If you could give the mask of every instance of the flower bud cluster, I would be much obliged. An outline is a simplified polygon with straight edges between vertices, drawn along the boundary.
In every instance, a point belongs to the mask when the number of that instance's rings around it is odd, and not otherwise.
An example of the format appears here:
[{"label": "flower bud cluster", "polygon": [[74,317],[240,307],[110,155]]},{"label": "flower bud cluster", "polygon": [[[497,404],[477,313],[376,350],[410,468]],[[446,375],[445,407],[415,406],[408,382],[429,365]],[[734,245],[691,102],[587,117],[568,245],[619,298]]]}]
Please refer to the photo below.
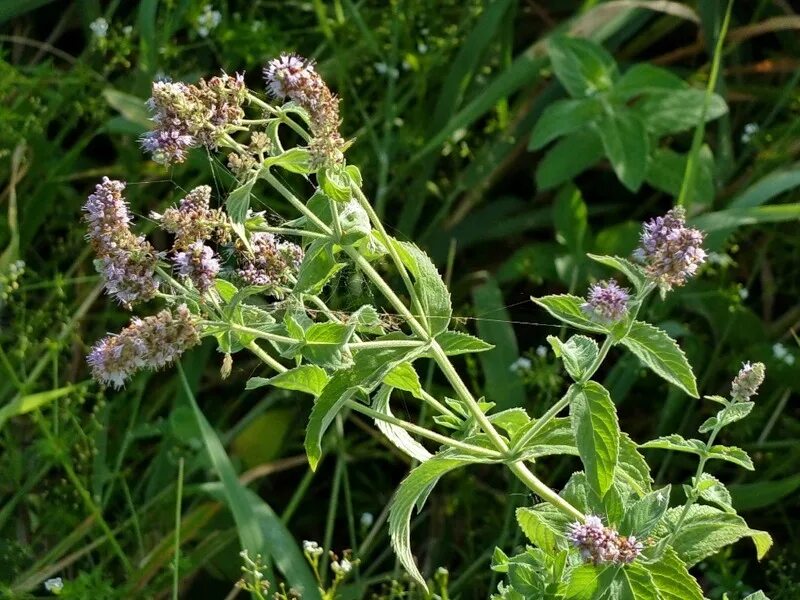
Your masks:
[{"label": "flower bud cluster", "polygon": [[191,280],[199,292],[204,293],[211,288],[220,269],[220,263],[211,247],[199,240],[189,245],[185,251],[178,252],[175,256],[174,261],[180,275]]},{"label": "flower bud cluster", "polygon": [[732,382],[731,387],[731,396],[734,401],[739,401],[743,402],[747,401],[753,396],[757,394],[758,389],[764,381],[765,375],[765,365],[760,362],[753,363],[745,362],[742,367]]},{"label": "flower bud cluster", "polygon": [[599,282],[590,286],[588,294],[588,301],[582,305],[582,310],[590,316],[607,323],[611,323],[619,321],[626,314],[629,297],[627,289],[620,287],[614,279],[609,280]]},{"label": "flower bud cluster", "polygon": [[614,564],[619,565],[633,562],[643,550],[643,545],[633,536],[620,536],[614,529],[604,526],[600,518],[589,514],[583,524],[577,522],[570,525],[568,533],[568,540],[579,550],[584,561],[596,564]]},{"label": "flower bud cluster", "polygon": [[135,302],[146,301],[154,297],[158,289],[158,282],[155,277],[156,255],[154,250],[144,237],[135,235],[130,229],[132,220],[129,214],[127,205],[122,194],[125,188],[125,183],[104,177],[101,183],[97,185],[94,193],[89,196],[84,206],[85,220],[88,224],[88,235],[97,256],[96,267],[103,276],[107,293],[116,297],[118,301],[128,308]]},{"label": "flower bud cluster", "polygon": [[227,216],[221,209],[210,209],[211,188],[205,184],[195,188],[182,199],[177,207],[169,207],[162,216],[157,213],[151,213],[151,217],[160,222],[162,229],[175,235],[174,251],[184,250],[197,241],[205,241],[214,238],[221,243],[228,242],[230,235]]},{"label": "flower bud cluster", "polygon": [[143,319],[133,318],[130,325],[117,334],[104,338],[95,345],[87,357],[87,361],[91,368],[93,377],[104,384],[110,384],[117,388],[121,387],[127,379],[137,371],[146,368],[155,370],[172,363],[186,350],[200,343],[199,330],[187,306],[182,303],[173,313],[166,309],[153,316],[149,316]]},{"label": "flower bud cluster", "polygon": [[264,232],[255,232],[250,239],[252,252],[248,252],[243,248],[241,242],[237,244],[238,257],[240,266],[236,273],[246,284],[257,286],[275,286],[287,283],[291,274],[297,271],[303,258],[303,251],[299,246],[291,242],[281,240],[273,234]]},{"label": "flower bud cluster", "polygon": [[230,76],[224,73],[207,81],[201,79],[196,86],[180,82],[154,81],[148,105],[153,113],[154,130],[144,135],[141,141],[143,148],[151,154],[154,161],[164,164],[183,163],[189,149],[200,144],[214,149],[229,125],[237,124],[244,116],[243,105],[247,92],[242,75]]},{"label": "flower bud cluster", "polygon": [[340,133],[339,99],[332,93],[309,60],[294,54],[283,54],[269,62],[263,71],[269,92],[277,99],[289,98],[309,113],[311,130],[313,137],[309,145],[313,165],[319,167],[342,164],[345,142]]},{"label": "flower bud cluster", "polygon": [[634,254],[636,258],[645,264],[645,270],[651,278],[658,282],[663,289],[670,289],[674,286],[682,286],[706,260],[706,253],[702,247],[704,236],[700,230],[685,226],[685,210],[681,207],[675,207],[662,217],[655,218],[644,224],[641,236],[641,244]]}]

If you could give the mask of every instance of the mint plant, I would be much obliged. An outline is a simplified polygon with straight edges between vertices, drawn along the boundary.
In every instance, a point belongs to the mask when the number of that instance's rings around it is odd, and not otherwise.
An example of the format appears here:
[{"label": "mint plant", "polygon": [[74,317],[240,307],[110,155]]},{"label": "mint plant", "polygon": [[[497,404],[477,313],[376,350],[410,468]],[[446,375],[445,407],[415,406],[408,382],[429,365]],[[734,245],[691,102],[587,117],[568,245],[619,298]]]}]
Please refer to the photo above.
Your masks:
[{"label": "mint plant", "polygon": [[[389,526],[393,548],[409,575],[425,589],[426,581],[413,559],[410,522],[443,475],[474,464],[494,464],[508,470],[542,501],[517,511],[517,521],[532,545],[512,558],[497,549],[491,567],[508,576],[498,589],[498,598],[570,598],[702,599],[702,590],[687,568],[743,537],[751,537],[761,558],[772,542],[768,533],[752,530],[735,512],[724,484],[705,471],[710,460],[721,460],[754,469],[744,450],[713,444],[721,428],[746,416],[765,373],[762,364],[746,365],[733,382],[730,397],[710,396],[723,407],[701,427],[708,441],[669,436],[639,445],[621,430],[613,399],[594,377],[614,347],[629,351],[654,373],[692,397],[700,396],[693,370],[677,343],[664,331],[638,318],[656,290],[663,296],[695,275],[705,259],[702,232],[686,225],[684,208],[677,207],[643,225],[640,247],[632,258],[589,255],[627,280],[628,288],[611,279],[591,285],[586,299],[565,293],[532,300],[575,334],[567,338],[547,337],[573,383],[543,415],[529,415],[522,407],[493,412],[494,403],[475,396],[452,362],[452,356],[491,350],[492,345],[454,328],[450,293],[435,265],[417,245],[390,236],[364,193],[361,172],[344,158],[349,142],[339,134],[339,103],[309,60],[290,54],[268,62],[264,74],[269,100],[245,86],[244,77],[224,75],[194,84],[155,82],[150,103],[155,128],[142,139],[142,147],[164,166],[183,162],[194,147],[225,156],[236,183],[220,208],[211,208],[212,188],[197,186],[177,205],[151,217],[174,239],[171,249],[160,251],[134,232],[122,182],[104,178],[86,203],[86,222],[108,293],[127,308],[156,299],[167,306],[153,317],[133,318],[128,328],[97,343],[87,358],[97,381],[119,387],[139,369],[165,367],[205,337],[213,337],[224,356],[223,371],[229,371],[237,353],[247,350],[263,362],[268,372],[247,381],[248,389],[271,386],[314,397],[304,443],[310,466],[316,468],[323,453],[325,433],[338,415],[352,411],[368,417],[393,445],[419,462],[398,487],[390,507]],[[573,96],[610,88],[616,77],[606,57],[596,56],[581,41],[561,39],[565,49],[553,65]],[[334,276],[345,267],[357,269],[381,295],[396,317],[387,324],[376,306],[364,305],[346,314],[329,308],[321,294]],[[683,487],[685,504],[670,509],[671,486],[656,489],[640,447],[694,453],[700,462],[695,477]],[[558,493],[535,474],[536,459],[550,455],[578,455],[583,466]],[[433,425],[415,424],[393,415],[394,390],[406,392],[433,411]],[[452,388],[452,395],[437,398],[423,388],[416,366],[421,360],[432,360]],[[280,221],[253,209],[252,202],[264,184],[282,199],[271,214],[288,205],[296,213]],[[396,289],[383,273],[392,268],[402,285]],[[615,117],[615,124],[637,123],[638,116]],[[568,52],[592,59],[573,65]],[[313,598],[319,590],[298,589]],[[538,140],[555,138],[538,132]]]}]

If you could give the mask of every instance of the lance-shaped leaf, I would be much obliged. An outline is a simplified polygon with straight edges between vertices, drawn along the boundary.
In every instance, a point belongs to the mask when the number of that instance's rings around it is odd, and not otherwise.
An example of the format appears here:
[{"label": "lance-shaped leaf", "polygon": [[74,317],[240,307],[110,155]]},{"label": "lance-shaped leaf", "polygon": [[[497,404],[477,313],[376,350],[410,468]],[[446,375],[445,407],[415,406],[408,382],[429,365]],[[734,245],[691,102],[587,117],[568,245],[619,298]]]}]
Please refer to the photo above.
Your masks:
[{"label": "lance-shaped leaf", "polygon": [[565,546],[564,528],[560,526],[560,523],[555,523],[550,519],[546,518],[545,514],[535,508],[523,507],[517,509],[516,513],[517,521],[521,529],[526,536],[533,544],[549,553],[554,553],[560,548]]},{"label": "lance-shaped leaf", "polygon": [[308,364],[304,364],[279,374],[271,378],[252,377],[247,382],[245,387],[249,390],[268,385],[283,389],[298,391],[310,394],[314,396],[318,396],[327,384],[330,378],[327,374],[324,369],[316,365]]},{"label": "lance-shaped leaf", "polygon": [[643,289],[647,282],[645,274],[642,268],[626,259],[616,256],[597,255],[589,253],[587,256],[594,261],[602,264],[617,270],[624,274],[631,284],[633,284],[637,291]]},{"label": "lance-shaped leaf", "polygon": [[598,355],[599,351],[597,343],[592,339],[582,335],[576,335],[569,338],[566,343],[554,336],[547,336],[547,340],[553,349],[557,357],[561,357],[565,367],[570,376],[577,382],[586,374]]},{"label": "lance-shaped leaf", "polygon": [[591,381],[573,391],[570,407],[570,418],[579,454],[589,482],[602,497],[613,483],[614,472],[618,461],[620,432],[615,407],[607,390],[598,383]]},{"label": "lance-shaped leaf", "polygon": [[402,481],[391,501],[389,519],[389,528],[392,546],[398,558],[410,576],[427,591],[427,585],[415,563],[410,544],[410,521],[413,510],[420,497],[428,495],[432,487],[444,474],[470,462],[461,458],[450,458],[446,451],[434,456],[411,471],[407,477]]},{"label": "lance-shaped leaf", "polygon": [[707,473],[703,473],[696,485],[696,489],[702,499],[717,505],[726,512],[733,513],[737,512],[733,509],[731,495],[725,485],[715,477]]},{"label": "lance-shaped leaf", "polygon": [[686,566],[671,547],[667,546],[663,554],[658,560],[644,565],[649,572],[661,600],[704,600],[702,590],[693,576],[689,574]]},{"label": "lance-shaped leaf", "polygon": [[642,321],[633,321],[628,334],[620,341],[649,368],[664,379],[680,388],[692,397],[699,398],[695,377],[685,355],[674,340],[664,331]]},{"label": "lance-shaped leaf", "polygon": [[311,294],[318,294],[335,274],[346,265],[336,261],[332,249],[332,244],[327,240],[315,240],[307,249],[298,272],[297,281],[295,285],[295,292],[303,292]]},{"label": "lance-shaped leaf", "polygon": [[388,386],[410,392],[415,398],[422,399],[422,392],[421,383],[418,375],[413,366],[410,362],[402,362],[394,367],[386,376],[382,382]]},{"label": "lance-shaped leaf", "polygon": [[[712,506],[693,504],[671,541],[671,546],[677,552],[679,558],[691,566],[744,537],[750,537],[756,548],[757,558],[761,560],[772,544],[772,538],[767,532],[750,529],[740,516],[722,511]],[[656,531],[656,535],[660,537],[674,531],[681,518],[683,507],[668,509],[662,524]]]},{"label": "lance-shaped leaf", "polygon": [[465,333],[454,331],[445,331],[436,336],[436,341],[447,355],[455,355],[476,352],[484,352],[492,349],[494,346],[477,337]]},{"label": "lance-shaped leaf", "polygon": [[430,258],[420,249],[416,245],[406,242],[398,242],[390,237],[389,242],[394,244],[402,261],[412,274],[414,278],[414,288],[419,298],[430,326],[430,333],[435,336],[447,330],[452,313],[450,293],[441,276]]},{"label": "lance-shaped leaf", "polygon": [[[421,463],[426,461],[432,457],[431,453],[417,441],[405,430],[400,427],[379,419],[375,419],[375,425],[384,435],[390,442],[403,452]],[[375,395],[372,406],[373,409],[388,416],[393,416],[390,406],[390,401],[392,388],[384,384]]]},{"label": "lance-shaped leaf", "polygon": [[666,487],[649,493],[635,502],[626,512],[618,533],[625,535],[634,535],[639,539],[645,538],[660,522],[668,508],[670,495],[670,485]]},{"label": "lance-shaped leaf", "polygon": [[554,317],[560,321],[579,329],[599,333],[606,333],[607,329],[600,324],[590,320],[582,308],[585,300],[576,296],[563,294],[561,295],[551,295],[538,298],[532,297],[531,300],[543,308]]},{"label": "lance-shaped leaf", "polygon": [[700,434],[712,431],[715,427],[719,426],[720,428],[742,419],[749,415],[754,406],[754,402],[739,402],[726,407],[719,411],[715,417],[711,417],[702,424],[699,429]]}]

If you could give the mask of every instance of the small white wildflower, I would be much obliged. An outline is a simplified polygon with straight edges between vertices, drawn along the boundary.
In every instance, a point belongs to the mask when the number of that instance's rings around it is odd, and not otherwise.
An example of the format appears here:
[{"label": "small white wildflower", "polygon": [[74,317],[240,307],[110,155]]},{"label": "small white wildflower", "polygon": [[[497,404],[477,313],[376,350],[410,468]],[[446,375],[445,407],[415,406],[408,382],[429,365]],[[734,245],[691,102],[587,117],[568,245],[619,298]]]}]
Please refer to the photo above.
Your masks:
[{"label": "small white wildflower", "polygon": [[743,287],[738,289],[738,293],[739,297],[743,300],[747,300],[749,296],[749,290]]},{"label": "small white wildflower", "polygon": [[218,11],[213,9],[212,5],[208,4],[204,6],[203,11],[197,18],[195,22],[197,34],[204,38],[208,36],[210,32],[220,24],[222,17],[221,13]]},{"label": "small white wildflower", "polygon": [[794,365],[795,361],[795,358],[793,354],[789,353],[787,353],[783,360],[784,360],[785,364],[789,365],[790,366]]},{"label": "small white wildflower", "polygon": [[747,144],[751,142],[754,136],[759,132],[760,128],[758,124],[750,122],[746,124],[743,129],[743,132],[741,136],[741,141],[743,144]]},{"label": "small white wildflower", "polygon": [[318,543],[314,541],[304,540],[303,543],[303,548],[304,552],[310,556],[314,557],[318,557],[322,555],[324,551],[318,544]]},{"label": "small white wildflower", "polygon": [[387,64],[382,62],[378,62],[373,64],[375,71],[379,74],[384,75],[387,73],[389,68]]},{"label": "small white wildflower", "polygon": [[788,351],[785,346],[781,343],[774,344],[772,349],[773,351],[773,355],[776,359],[780,360],[784,360],[787,355],[788,355]]},{"label": "small white wildflower", "polygon": [[531,360],[525,357],[520,357],[510,365],[510,371],[516,373],[524,372],[530,370],[532,366]]},{"label": "small white wildflower", "polygon": [[546,346],[542,345],[539,345],[536,349],[536,353],[538,357],[544,358],[547,354],[548,351]]},{"label": "small white wildflower", "polygon": [[57,595],[62,591],[64,586],[63,581],[61,577],[58,577],[49,579],[44,582],[44,587],[46,591],[53,593]]},{"label": "small white wildflower", "polygon": [[420,40],[417,44],[417,49],[420,54],[426,54],[428,50],[428,45],[421,41]]},{"label": "small white wildflower", "polygon": [[99,39],[103,39],[107,36],[109,25],[108,21],[104,17],[99,17],[90,23],[89,27],[95,37]]},{"label": "small white wildflower", "polygon": [[122,32],[126,37],[130,37],[133,32],[133,27],[130,25],[126,25],[128,26],[123,27]]},{"label": "small white wildflower", "polygon": [[342,572],[346,574],[350,572],[352,569],[352,564],[348,559],[344,558],[343,558],[340,564]]},{"label": "small white wildflower", "polygon": [[368,512],[365,512],[361,515],[360,520],[361,525],[363,528],[367,528],[371,527],[374,522],[374,517],[372,513]]}]

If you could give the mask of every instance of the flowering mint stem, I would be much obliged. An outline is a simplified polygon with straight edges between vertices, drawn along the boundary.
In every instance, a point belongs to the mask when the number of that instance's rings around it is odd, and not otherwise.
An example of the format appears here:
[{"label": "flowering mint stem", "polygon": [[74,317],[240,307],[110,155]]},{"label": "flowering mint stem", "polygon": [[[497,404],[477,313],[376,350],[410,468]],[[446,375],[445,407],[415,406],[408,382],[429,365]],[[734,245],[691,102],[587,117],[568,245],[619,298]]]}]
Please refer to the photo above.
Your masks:
[{"label": "flowering mint stem", "polygon": [[254,104],[266,111],[277,116],[281,122],[286,124],[292,129],[306,142],[310,140],[310,136],[305,129],[288,116],[286,112],[279,108],[274,107],[255,96],[251,94],[248,94],[248,99]]},{"label": "flowering mint stem", "polygon": [[329,226],[321,220],[301,201],[290,191],[278,181],[276,177],[270,172],[268,168],[262,168],[259,172],[259,177],[265,180],[299,211],[318,227],[321,231],[329,236],[333,233]]}]

